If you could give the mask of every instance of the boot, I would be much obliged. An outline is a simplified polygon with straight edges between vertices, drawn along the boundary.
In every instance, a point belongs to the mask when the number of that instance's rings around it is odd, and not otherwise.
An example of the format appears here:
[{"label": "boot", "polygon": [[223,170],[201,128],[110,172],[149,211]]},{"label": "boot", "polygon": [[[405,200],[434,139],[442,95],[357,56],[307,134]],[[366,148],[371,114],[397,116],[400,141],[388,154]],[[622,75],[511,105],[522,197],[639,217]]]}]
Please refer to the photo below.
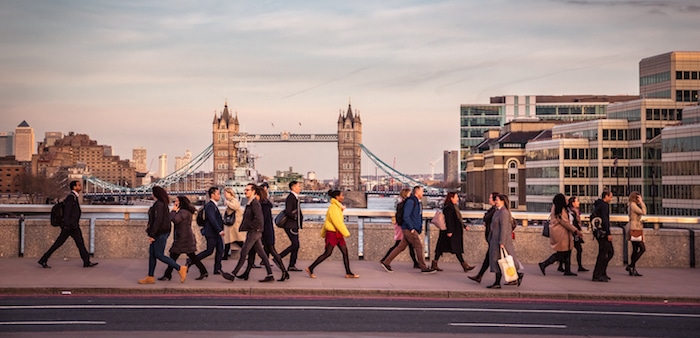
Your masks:
[{"label": "boot", "polygon": [[438,271],[444,271],[438,267],[438,262],[437,260],[433,260],[431,264],[431,268],[430,269]]},{"label": "boot", "polygon": [[461,265],[465,273],[475,268],[475,266],[471,266],[466,262],[462,262]]},{"label": "boot", "polygon": [[155,277],[153,276],[148,276],[138,281],[139,284],[155,284]]}]

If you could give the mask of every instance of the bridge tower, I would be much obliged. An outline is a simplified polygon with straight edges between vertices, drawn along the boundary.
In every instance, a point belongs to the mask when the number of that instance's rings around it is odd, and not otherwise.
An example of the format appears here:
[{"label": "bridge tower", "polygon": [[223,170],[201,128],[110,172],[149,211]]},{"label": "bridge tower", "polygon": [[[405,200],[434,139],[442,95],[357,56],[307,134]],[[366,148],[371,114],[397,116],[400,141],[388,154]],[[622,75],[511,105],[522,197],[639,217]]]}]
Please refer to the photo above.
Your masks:
[{"label": "bridge tower", "polygon": [[237,114],[235,116],[229,113],[227,102],[225,102],[224,110],[219,115],[215,112],[212,126],[213,140],[213,156],[214,164],[213,169],[215,185],[223,185],[226,181],[234,178],[235,174],[235,169],[239,166],[238,151],[238,141],[234,141],[234,135],[238,134],[240,127]]},{"label": "bridge tower", "polygon": [[341,109],[338,121],[338,185],[341,190],[362,191],[361,174],[361,150],[360,145],[362,142],[362,124],[358,110],[353,114],[350,102],[347,110],[344,115]]}]

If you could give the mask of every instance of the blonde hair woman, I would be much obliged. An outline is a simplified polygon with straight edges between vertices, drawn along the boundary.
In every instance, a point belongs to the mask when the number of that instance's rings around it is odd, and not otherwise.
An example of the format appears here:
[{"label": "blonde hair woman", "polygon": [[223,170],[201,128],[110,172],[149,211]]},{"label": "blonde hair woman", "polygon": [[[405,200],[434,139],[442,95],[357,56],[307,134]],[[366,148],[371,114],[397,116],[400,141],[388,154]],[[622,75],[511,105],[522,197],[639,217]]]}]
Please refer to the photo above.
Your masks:
[{"label": "blonde hair woman", "polygon": [[628,238],[632,244],[631,263],[626,268],[630,276],[643,276],[636,271],[636,263],[646,250],[644,241],[643,230],[643,224],[641,221],[641,217],[647,214],[647,208],[639,192],[634,191],[629,195],[628,204],[628,211],[629,217],[628,230]]},{"label": "blonde hair woman", "polygon": [[238,244],[239,248],[242,247],[245,236],[239,232],[239,228],[242,221],[243,211],[239,200],[234,191],[231,187],[226,187],[224,191],[226,210],[224,215],[228,215],[235,214],[235,220],[233,224],[224,224],[224,235],[223,239],[224,245],[224,251],[223,260],[227,260],[230,254],[231,244],[233,243]]}]

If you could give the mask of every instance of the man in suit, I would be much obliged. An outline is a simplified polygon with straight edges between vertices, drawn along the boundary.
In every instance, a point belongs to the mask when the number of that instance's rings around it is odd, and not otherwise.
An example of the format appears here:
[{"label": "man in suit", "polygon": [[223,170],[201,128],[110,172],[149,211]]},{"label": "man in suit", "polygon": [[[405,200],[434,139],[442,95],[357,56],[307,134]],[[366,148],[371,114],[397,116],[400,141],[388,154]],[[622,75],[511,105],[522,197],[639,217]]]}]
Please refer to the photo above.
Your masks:
[{"label": "man in suit", "polygon": [[58,248],[62,246],[69,237],[72,237],[76,244],[83,262],[83,267],[95,267],[98,263],[94,262],[90,262],[89,254],[85,246],[83,236],[79,226],[79,222],[81,215],[81,211],[78,200],[82,187],[81,181],[72,181],[70,184],[71,193],[64,199],[63,221],[61,227],[61,231],[55,242],[41,258],[38,262],[43,268],[50,268],[47,262],[50,257]]},{"label": "man in suit", "polygon": [[592,276],[592,281],[597,282],[607,282],[611,279],[607,274],[607,268],[609,261],[614,257],[614,250],[612,242],[612,237],[610,229],[610,223],[609,212],[610,208],[609,203],[611,202],[613,195],[611,191],[605,191],[601,194],[601,198],[594,202],[594,209],[590,218],[592,219],[596,216],[601,218],[602,222],[602,227],[607,236],[601,238],[597,238],[599,249],[594,270]]},{"label": "man in suit", "polygon": [[[221,197],[219,189],[216,187],[212,187],[208,189],[207,193],[210,199],[199,212],[205,212],[205,224],[203,228],[203,234],[206,240],[207,246],[205,250],[197,254],[197,257],[200,261],[214,253],[214,257],[215,261],[214,266],[214,274],[221,274],[222,260],[224,249],[223,239],[224,233],[222,216],[218,209],[217,204]],[[188,258],[187,263],[188,268],[193,264]]]},{"label": "man in suit", "polygon": [[296,181],[290,181],[289,186],[291,192],[286,199],[285,208],[286,222],[284,225],[284,229],[291,243],[289,247],[280,252],[280,257],[284,258],[285,256],[290,255],[290,259],[288,271],[302,271],[295,266],[297,259],[300,244],[299,243],[299,230],[302,228],[303,216],[300,205],[299,194],[301,190],[301,184]]}]

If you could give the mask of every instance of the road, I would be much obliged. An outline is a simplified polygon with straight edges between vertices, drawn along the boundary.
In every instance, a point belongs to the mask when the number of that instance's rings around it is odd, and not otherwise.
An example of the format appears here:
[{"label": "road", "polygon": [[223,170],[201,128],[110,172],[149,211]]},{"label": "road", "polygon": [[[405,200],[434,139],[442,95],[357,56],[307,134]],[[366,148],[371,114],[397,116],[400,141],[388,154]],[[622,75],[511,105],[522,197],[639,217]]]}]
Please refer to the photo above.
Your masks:
[{"label": "road", "polygon": [[101,296],[0,296],[0,335],[48,336],[63,332],[80,332],[85,335],[116,336],[125,335],[129,332],[146,332],[148,336],[167,336],[173,332],[223,331],[231,333],[247,333],[253,336],[320,336],[371,337],[394,336],[398,333],[426,337],[440,334],[514,336],[532,335],[543,336],[579,336],[694,337],[700,329],[700,304],[670,305],[655,303],[616,303],[543,300],[466,300],[351,298],[295,298],[224,296],[138,296]]}]

